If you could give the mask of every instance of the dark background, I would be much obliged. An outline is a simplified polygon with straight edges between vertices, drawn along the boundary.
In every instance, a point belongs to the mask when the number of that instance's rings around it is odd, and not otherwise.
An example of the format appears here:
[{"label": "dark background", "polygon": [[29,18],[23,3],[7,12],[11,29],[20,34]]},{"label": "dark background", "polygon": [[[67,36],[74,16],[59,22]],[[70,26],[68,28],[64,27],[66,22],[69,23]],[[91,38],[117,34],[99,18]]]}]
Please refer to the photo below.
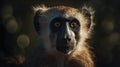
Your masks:
[{"label": "dark background", "polygon": [[96,67],[120,67],[120,28],[120,0],[0,0],[0,59],[4,57],[5,56],[12,56],[12,55],[20,53],[25,55],[31,50],[33,45],[37,42],[38,38],[38,36],[35,30],[32,21],[33,23],[33,12],[32,8],[33,6],[37,6],[43,4],[47,5],[45,6],[49,6],[64,5],[74,7],[79,9],[82,6],[86,4],[87,6],[91,6],[95,11],[95,16],[94,21],[96,25],[95,27],[94,34],[93,46],[94,48],[93,50],[96,56],[95,63],[96,63]]}]

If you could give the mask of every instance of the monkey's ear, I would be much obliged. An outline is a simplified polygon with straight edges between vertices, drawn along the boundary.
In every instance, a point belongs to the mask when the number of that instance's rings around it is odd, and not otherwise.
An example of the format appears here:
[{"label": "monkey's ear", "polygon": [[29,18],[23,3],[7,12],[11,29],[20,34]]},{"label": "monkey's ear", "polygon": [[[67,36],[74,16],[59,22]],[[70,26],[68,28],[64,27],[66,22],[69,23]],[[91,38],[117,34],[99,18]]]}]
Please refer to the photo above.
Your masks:
[{"label": "monkey's ear", "polygon": [[33,18],[33,22],[35,29],[38,34],[40,34],[40,20],[39,22],[40,16],[38,12],[36,12]]},{"label": "monkey's ear", "polygon": [[86,17],[91,18],[93,15],[95,11],[90,7],[88,7],[84,6],[83,8],[82,6],[82,12],[85,16]]},{"label": "monkey's ear", "polygon": [[94,12],[96,12],[90,7],[88,7],[84,6],[84,8],[83,6],[81,11],[84,16],[89,20],[87,24],[87,27],[90,29],[93,25],[92,21],[93,21]]},{"label": "monkey's ear", "polygon": [[44,14],[48,9],[48,8],[43,5],[41,6],[33,7],[34,13],[33,21],[35,28],[36,31],[40,36],[41,32],[41,24],[39,23],[43,22]]}]

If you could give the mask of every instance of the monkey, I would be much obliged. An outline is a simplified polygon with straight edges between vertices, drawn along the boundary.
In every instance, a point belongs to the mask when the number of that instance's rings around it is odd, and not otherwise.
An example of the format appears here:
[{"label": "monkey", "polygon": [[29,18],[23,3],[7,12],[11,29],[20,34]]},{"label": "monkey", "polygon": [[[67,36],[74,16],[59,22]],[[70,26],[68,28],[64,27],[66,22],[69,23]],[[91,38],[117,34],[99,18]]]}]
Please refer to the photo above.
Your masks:
[{"label": "monkey", "polygon": [[34,7],[34,11],[33,22],[35,29],[40,39],[39,43],[35,48],[31,49],[31,55],[28,54],[29,57],[25,65],[25,67],[94,67],[93,53],[92,53],[89,41],[91,38],[91,36],[94,24],[93,22],[93,18],[94,10],[93,12],[91,8],[84,7],[80,9],[78,9],[71,7],[62,5],[60,6],[48,7],[44,6],[40,6]]}]

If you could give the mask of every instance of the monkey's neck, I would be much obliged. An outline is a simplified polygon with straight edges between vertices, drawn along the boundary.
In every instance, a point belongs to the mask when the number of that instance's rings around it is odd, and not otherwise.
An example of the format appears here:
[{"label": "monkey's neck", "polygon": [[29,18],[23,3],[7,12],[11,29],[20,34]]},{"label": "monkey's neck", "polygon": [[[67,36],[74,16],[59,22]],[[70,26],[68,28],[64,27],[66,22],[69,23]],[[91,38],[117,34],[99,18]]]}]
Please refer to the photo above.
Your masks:
[{"label": "monkey's neck", "polygon": [[94,62],[93,64],[92,57],[90,51],[91,50],[87,50],[89,49],[85,47],[87,46],[83,46],[81,50],[77,50],[73,51],[70,55],[66,55],[62,53],[57,51],[58,50],[52,50],[55,51],[50,54],[52,57],[50,57],[52,61],[52,63],[51,61],[49,62],[54,64],[57,66],[55,67],[94,67]]},{"label": "monkey's neck", "polygon": [[[76,53],[73,52],[71,55],[61,55],[60,57],[60,55],[56,57],[57,62],[58,62],[60,63],[56,65],[60,65],[56,67],[94,67],[94,64],[92,60],[92,57],[88,49],[85,49],[80,51],[75,51]],[[59,60],[58,61],[58,59],[59,59]]]}]

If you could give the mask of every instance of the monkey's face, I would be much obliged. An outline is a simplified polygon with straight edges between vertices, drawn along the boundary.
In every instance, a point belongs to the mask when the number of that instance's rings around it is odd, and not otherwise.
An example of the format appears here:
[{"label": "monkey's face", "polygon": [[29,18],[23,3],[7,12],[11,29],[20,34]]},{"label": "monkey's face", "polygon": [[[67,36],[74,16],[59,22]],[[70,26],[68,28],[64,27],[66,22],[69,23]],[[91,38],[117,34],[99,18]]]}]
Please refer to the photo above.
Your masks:
[{"label": "monkey's face", "polygon": [[82,45],[85,39],[89,37],[89,30],[91,29],[89,29],[91,25],[91,16],[90,12],[86,9],[82,9],[80,10],[69,7],[61,6],[58,7],[46,8],[45,7],[43,8],[38,7],[36,13],[34,17],[34,20],[35,28],[37,32],[40,36],[42,38],[42,42],[43,42],[45,47],[47,51],[52,52],[50,51],[54,51],[54,46],[56,49],[56,50],[65,54],[69,54],[76,49],[76,48],[81,49],[81,45]]},{"label": "monkey's face", "polygon": [[69,18],[57,17],[53,19],[50,24],[50,28],[51,32],[54,36],[54,40],[55,44],[57,50],[64,53],[70,53],[75,47],[77,42],[77,38],[78,32],[80,29],[80,24],[78,20],[74,18]]}]

